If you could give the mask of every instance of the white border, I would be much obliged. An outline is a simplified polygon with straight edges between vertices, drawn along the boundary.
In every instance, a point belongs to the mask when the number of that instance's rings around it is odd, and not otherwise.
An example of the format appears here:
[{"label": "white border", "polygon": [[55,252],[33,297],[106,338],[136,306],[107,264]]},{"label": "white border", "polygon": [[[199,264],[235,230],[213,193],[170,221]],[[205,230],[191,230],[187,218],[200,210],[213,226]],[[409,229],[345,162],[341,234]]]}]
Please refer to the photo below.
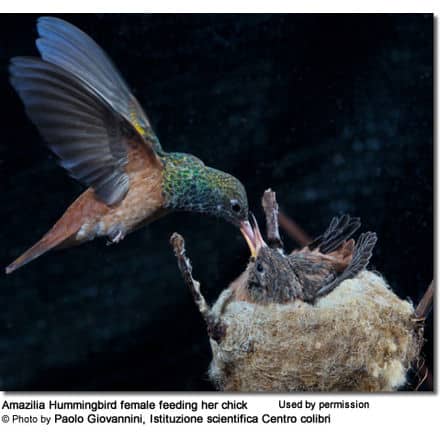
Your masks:
[{"label": "white border", "polygon": [[[183,425],[159,425],[149,426],[127,425],[54,425],[47,427],[40,425],[18,425],[0,424],[0,438],[13,438],[76,439],[82,435],[86,440],[97,434],[108,439],[119,439],[124,435],[131,440],[135,438],[158,438],[158,434],[175,438],[208,439],[240,438],[276,436],[282,434],[292,437],[304,435],[311,439],[329,437],[367,439],[371,437],[409,439],[430,438],[438,434],[439,400],[438,394],[414,393],[400,393],[389,395],[309,395],[304,394],[280,395],[228,395],[212,393],[172,394],[143,393],[139,394],[114,394],[95,393],[74,395],[86,400],[101,398],[156,399],[164,398],[172,400],[189,399],[209,399],[220,400],[245,398],[254,412],[269,411],[275,415],[279,397],[291,400],[308,399],[367,399],[372,407],[367,411],[334,411],[332,425],[221,425],[205,426]],[[0,7],[0,12],[42,12],[46,13],[77,12],[290,12],[305,13],[328,12],[340,13],[363,12],[375,13],[390,12],[432,12],[439,16],[440,1],[374,0],[367,1],[315,0],[304,1],[300,3],[287,0],[253,1],[224,0],[220,1],[180,0],[155,2],[143,0],[133,0],[93,2],[89,0],[77,0],[73,2],[63,2],[59,0],[41,0],[30,2],[19,2],[3,1]],[[0,395],[0,401],[6,398],[29,399],[72,398],[72,394],[57,393],[52,395],[26,394]],[[436,354],[438,349],[437,333],[434,338]],[[438,376],[438,366],[435,361],[435,382]],[[437,175],[434,194],[438,194]],[[439,169],[438,154],[436,154],[436,168]],[[436,274],[438,274],[439,262],[436,258]],[[436,33],[435,48],[439,47]],[[435,88],[436,102],[438,98],[437,88]],[[436,84],[438,80],[438,72],[436,68]]]},{"label": "white border", "polygon": [[85,0],[77,0],[73,2],[56,0],[45,0],[33,1],[29,0],[20,2],[3,1],[0,7],[1,12],[52,13],[101,12],[135,12],[139,13],[152,12],[183,12],[194,13],[209,12],[213,13],[244,12],[284,12],[307,13],[393,13],[434,12],[439,10],[438,0],[371,0],[367,1],[351,0],[306,0],[302,1],[294,0],[209,0],[162,0],[158,1],[138,0],[95,0],[91,1]]}]

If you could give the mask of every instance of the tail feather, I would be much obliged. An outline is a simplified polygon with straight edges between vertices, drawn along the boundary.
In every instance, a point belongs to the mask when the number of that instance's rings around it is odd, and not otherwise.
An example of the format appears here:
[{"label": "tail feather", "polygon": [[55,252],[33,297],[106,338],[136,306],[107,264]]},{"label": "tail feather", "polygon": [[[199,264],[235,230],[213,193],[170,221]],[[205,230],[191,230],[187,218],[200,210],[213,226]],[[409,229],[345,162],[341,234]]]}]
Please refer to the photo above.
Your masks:
[{"label": "tail feather", "polygon": [[37,258],[52,249],[57,247],[70,238],[73,234],[62,234],[54,227],[46,234],[36,243],[13,262],[5,269],[6,274],[9,274],[21,267]]},{"label": "tail feather", "polygon": [[82,193],[69,207],[62,216],[48,232],[35,244],[6,268],[6,273],[8,274],[37,258],[52,249],[57,248],[75,246],[94,237],[85,236],[80,239],[76,236],[77,233],[84,224],[90,224],[94,222],[109,210],[108,206],[96,199],[93,190],[89,189]]}]

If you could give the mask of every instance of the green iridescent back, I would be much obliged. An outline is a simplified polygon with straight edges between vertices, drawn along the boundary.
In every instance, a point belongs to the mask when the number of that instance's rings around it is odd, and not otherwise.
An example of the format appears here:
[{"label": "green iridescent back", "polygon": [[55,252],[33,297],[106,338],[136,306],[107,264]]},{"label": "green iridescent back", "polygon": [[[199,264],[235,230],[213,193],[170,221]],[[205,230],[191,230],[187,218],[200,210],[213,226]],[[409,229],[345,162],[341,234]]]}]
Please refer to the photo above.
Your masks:
[{"label": "green iridescent back", "polygon": [[164,167],[163,192],[165,199],[165,207],[172,210],[180,210],[204,213],[220,217],[234,224],[238,224],[248,218],[248,205],[246,191],[239,180],[227,173],[205,166],[201,160],[189,154],[181,153],[166,153],[161,156]]}]

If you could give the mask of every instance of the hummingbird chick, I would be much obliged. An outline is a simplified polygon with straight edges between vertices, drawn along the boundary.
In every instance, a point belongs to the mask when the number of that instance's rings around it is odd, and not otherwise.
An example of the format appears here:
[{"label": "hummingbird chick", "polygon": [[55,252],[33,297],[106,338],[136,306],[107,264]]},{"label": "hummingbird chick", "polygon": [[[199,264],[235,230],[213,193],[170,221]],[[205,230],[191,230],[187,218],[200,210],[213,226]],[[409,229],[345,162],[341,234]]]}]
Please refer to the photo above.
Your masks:
[{"label": "hummingbird chick", "polygon": [[298,299],[310,303],[315,303],[316,299],[329,293],[343,281],[354,277],[366,268],[377,240],[376,234],[371,232],[361,234],[357,242],[350,238],[359,228],[361,224],[359,219],[346,215],[333,218],[326,232],[304,248],[293,252],[286,256],[282,250],[270,248],[263,239],[255,219],[253,229],[254,242],[248,241],[251,252],[251,261],[247,269],[237,282],[236,297],[240,299],[261,304],[274,303],[284,303]]},{"label": "hummingbird chick", "polygon": [[362,233],[356,242],[351,237],[360,226],[360,220],[346,215],[333,219],[325,232],[307,246],[287,255],[280,249],[267,246],[254,219],[253,241],[248,240],[252,255],[251,260],[243,274],[223,291],[207,316],[223,332],[216,339],[209,333],[213,357],[208,374],[218,389],[226,391],[254,392],[259,391],[281,392],[298,391],[394,391],[408,383],[408,371],[417,364],[423,340],[423,326],[412,304],[398,297],[379,274],[366,270],[377,238],[373,232]]},{"label": "hummingbird chick", "polygon": [[36,126],[52,151],[59,157],[61,166],[73,177],[87,188],[69,207],[52,228],[33,246],[6,268],[6,273],[10,273],[52,249],[77,245],[101,237],[107,237],[111,243],[118,243],[129,233],[173,211],[188,211],[217,216],[240,228],[243,234],[252,242],[252,230],[248,221],[248,204],[245,188],[235,177],[207,166],[199,159],[189,154],[164,152],[144,111],[111,61],[100,47],[87,35],[71,24],[57,18],[41,17],[37,24],[38,37],[36,44],[41,57],[14,57],[10,64],[10,81],[23,102],[28,116]]},{"label": "hummingbird chick", "polygon": [[245,235],[251,251],[251,260],[242,274],[221,292],[211,308],[204,298],[198,281],[193,279],[191,263],[186,254],[183,238],[175,233],[171,240],[181,273],[205,322],[212,352],[209,376],[216,388],[223,391],[257,392],[324,391],[349,391],[366,392],[393,391],[408,385],[408,373],[412,367],[419,368],[420,352],[423,342],[423,323],[432,300],[433,288],[428,291],[416,310],[411,302],[399,298],[379,273],[370,271],[366,268],[377,240],[376,234],[370,232],[361,234],[356,242],[350,237],[360,228],[360,220],[346,215],[334,218],[325,232],[302,249],[285,255],[278,229],[278,208],[273,190],[266,190],[263,196],[263,206],[266,216],[268,242],[272,244],[272,248],[266,244],[254,218],[251,234]]}]

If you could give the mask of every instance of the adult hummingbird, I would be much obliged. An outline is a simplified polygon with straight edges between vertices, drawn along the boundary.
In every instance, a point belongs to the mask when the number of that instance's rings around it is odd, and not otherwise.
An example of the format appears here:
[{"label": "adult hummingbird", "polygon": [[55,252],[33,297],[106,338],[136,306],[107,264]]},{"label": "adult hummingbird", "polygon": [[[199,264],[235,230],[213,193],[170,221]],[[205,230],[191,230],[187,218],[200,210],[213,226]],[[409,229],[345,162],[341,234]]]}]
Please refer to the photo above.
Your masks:
[{"label": "adult hummingbird", "polygon": [[165,153],[146,115],[124,80],[104,51],[86,34],[68,22],[52,17],[40,17],[37,23],[38,37],[36,44],[41,57],[14,57],[10,64],[10,80],[23,102],[28,116],[37,127],[50,148],[60,159],[60,163],[72,177],[88,187],[70,206],[50,230],[35,244],[6,268],[6,273],[10,273],[51,249],[76,245],[104,235],[113,243],[119,242],[130,232],[161,217],[169,212],[181,210],[213,215],[222,218],[240,228],[245,237],[252,242],[254,237],[248,218],[248,204],[245,188],[235,177],[204,165],[202,161],[188,153]]}]

